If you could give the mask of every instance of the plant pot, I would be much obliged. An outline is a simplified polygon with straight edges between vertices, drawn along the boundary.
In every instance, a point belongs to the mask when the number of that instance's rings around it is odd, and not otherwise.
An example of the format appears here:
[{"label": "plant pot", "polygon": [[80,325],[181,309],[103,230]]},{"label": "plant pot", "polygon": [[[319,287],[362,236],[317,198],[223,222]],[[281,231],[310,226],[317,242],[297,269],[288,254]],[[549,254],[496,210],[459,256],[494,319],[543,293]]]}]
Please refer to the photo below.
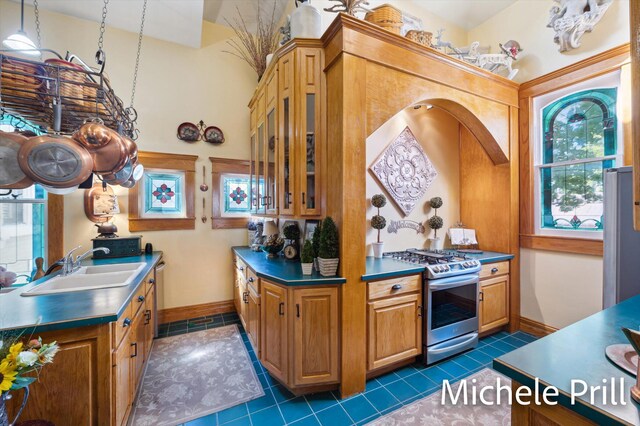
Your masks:
[{"label": "plant pot", "polygon": [[332,276],[336,276],[339,262],[339,258],[327,259],[322,258],[318,258],[319,267],[319,271],[321,275],[327,277]]},{"label": "plant pot", "polygon": [[313,271],[313,263],[301,263],[302,271],[303,275],[311,275]]},{"label": "plant pot", "polygon": [[433,250],[442,250],[444,246],[444,239],[442,238],[438,237],[436,238],[429,238],[430,244],[430,249]]},{"label": "plant pot", "polygon": [[372,242],[374,257],[377,258],[383,258],[384,244],[383,242],[374,242],[373,244]]}]

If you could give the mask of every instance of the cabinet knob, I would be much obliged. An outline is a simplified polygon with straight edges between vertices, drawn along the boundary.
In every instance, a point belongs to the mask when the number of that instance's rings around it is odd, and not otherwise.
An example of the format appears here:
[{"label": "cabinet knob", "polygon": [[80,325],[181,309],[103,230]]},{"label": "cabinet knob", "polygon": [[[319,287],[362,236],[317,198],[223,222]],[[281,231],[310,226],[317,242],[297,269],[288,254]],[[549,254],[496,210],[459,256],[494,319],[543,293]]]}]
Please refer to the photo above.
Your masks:
[{"label": "cabinet knob", "polygon": [[149,278],[149,283],[151,284],[155,284],[156,280],[155,282],[155,279],[151,278],[150,280]]},{"label": "cabinet knob", "polygon": [[402,289],[402,285],[400,284],[396,284],[391,287],[392,291],[397,291]]},{"label": "cabinet knob", "polygon": [[131,319],[127,317],[123,321],[123,328],[126,327],[130,326],[131,322]]},{"label": "cabinet knob", "polygon": [[250,277],[247,281],[248,283],[252,283],[254,282],[254,278],[252,277]]},{"label": "cabinet knob", "polygon": [[139,303],[144,302],[145,298],[143,295],[140,295],[138,298],[138,301],[141,302]]},{"label": "cabinet knob", "polygon": [[242,272],[243,270],[244,272],[244,267],[242,266],[238,267],[237,269]]},{"label": "cabinet knob", "polygon": [[496,273],[500,270],[496,267],[495,267],[491,269],[491,273],[495,274]]}]

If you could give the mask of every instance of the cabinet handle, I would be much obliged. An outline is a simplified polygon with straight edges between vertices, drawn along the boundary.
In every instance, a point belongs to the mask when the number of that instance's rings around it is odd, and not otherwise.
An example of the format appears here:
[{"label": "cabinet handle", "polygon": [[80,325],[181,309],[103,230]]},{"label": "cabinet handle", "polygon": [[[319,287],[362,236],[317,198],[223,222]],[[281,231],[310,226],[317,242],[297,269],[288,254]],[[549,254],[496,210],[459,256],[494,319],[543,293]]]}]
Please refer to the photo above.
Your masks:
[{"label": "cabinet handle", "polygon": [[491,269],[491,273],[494,274],[498,272],[500,270],[496,267],[495,267]]},{"label": "cabinet handle", "polygon": [[422,317],[422,312],[423,308],[420,304],[418,307],[418,317]]},{"label": "cabinet handle", "polygon": [[145,321],[145,325],[148,325],[150,323],[151,317],[151,310],[146,310],[145,313],[145,317],[146,317]]},{"label": "cabinet handle", "polygon": [[299,319],[300,317],[300,305],[298,304],[296,304],[296,315]]},{"label": "cabinet handle", "polygon": [[481,303],[484,299],[484,296],[483,291],[480,291],[479,294],[479,300]]},{"label": "cabinet handle", "polygon": [[126,327],[130,326],[131,322],[131,319],[127,317],[123,321],[123,328]]},{"label": "cabinet handle", "polygon": [[302,192],[302,199],[301,201],[304,206],[306,203],[306,201],[305,192]]},{"label": "cabinet handle", "polygon": [[292,202],[292,194],[290,191],[287,195],[287,204],[291,204]]},{"label": "cabinet handle", "polygon": [[138,353],[137,348],[137,342],[133,343],[131,343],[131,347],[133,347],[135,351],[133,355],[131,355],[131,358],[133,358],[137,357]]},{"label": "cabinet handle", "polygon": [[247,304],[249,303],[248,300],[249,292],[247,291],[245,292],[243,292],[243,302]]},{"label": "cabinet handle", "polygon": [[155,282],[155,279],[151,278],[150,280],[149,278],[149,284],[155,284],[156,280]]},{"label": "cabinet handle", "polygon": [[142,295],[140,295],[138,298],[138,302],[142,303],[143,301],[144,303],[145,297]]},{"label": "cabinet handle", "polygon": [[284,302],[281,302],[279,305],[279,314],[280,316],[284,316]]},{"label": "cabinet handle", "polygon": [[393,291],[397,291],[402,289],[402,285],[400,284],[396,284],[391,287],[392,292]]}]

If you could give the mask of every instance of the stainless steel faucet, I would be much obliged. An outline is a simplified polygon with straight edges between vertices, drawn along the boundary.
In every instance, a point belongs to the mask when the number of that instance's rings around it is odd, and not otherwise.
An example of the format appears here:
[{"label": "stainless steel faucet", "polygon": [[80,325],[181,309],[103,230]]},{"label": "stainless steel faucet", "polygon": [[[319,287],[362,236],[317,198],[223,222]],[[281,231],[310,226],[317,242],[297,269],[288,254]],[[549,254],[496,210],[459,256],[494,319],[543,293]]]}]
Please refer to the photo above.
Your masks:
[{"label": "stainless steel faucet", "polygon": [[101,251],[107,254],[111,251],[107,248],[101,247],[89,250],[81,255],[78,255],[74,261],[73,257],[73,253],[77,250],[82,247],[81,245],[76,247],[69,251],[61,261],[62,269],[61,275],[66,276],[74,272],[80,268],[82,260],[86,258],[91,254],[97,251]]}]

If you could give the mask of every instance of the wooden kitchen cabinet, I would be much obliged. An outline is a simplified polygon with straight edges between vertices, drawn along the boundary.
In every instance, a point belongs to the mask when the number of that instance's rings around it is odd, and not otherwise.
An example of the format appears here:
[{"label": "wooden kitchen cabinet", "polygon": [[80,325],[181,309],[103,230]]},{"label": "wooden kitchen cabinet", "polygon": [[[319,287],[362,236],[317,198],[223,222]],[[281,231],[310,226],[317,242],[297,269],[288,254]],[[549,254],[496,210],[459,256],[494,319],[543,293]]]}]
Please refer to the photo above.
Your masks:
[{"label": "wooden kitchen cabinet", "polygon": [[497,329],[509,323],[509,261],[492,263],[483,265],[480,272],[479,293],[479,332],[482,333]]},{"label": "wooden kitchen cabinet", "polygon": [[509,322],[508,296],[509,282],[509,276],[505,275],[499,277],[487,279],[480,281],[479,314],[479,332],[481,333],[504,325]]},{"label": "wooden kitchen cabinet", "polygon": [[263,280],[261,287],[261,322],[262,326],[261,347],[261,360],[263,365],[270,373],[275,378],[285,383],[288,381],[288,356],[287,319],[288,315],[287,302],[287,289],[281,286]]},{"label": "wooden kitchen cabinet", "polygon": [[307,385],[338,381],[338,365],[339,361],[338,340],[338,289],[334,287],[321,288],[305,288],[293,290],[293,296],[295,317],[293,322],[294,354],[294,385]]},{"label": "wooden kitchen cabinet", "polygon": [[320,43],[310,40],[296,40],[283,48],[281,54],[275,58],[263,76],[249,105],[251,112],[252,178],[252,206],[255,214],[268,216],[317,217],[322,216],[323,200],[323,185],[325,145],[324,81],[323,64],[324,58]]},{"label": "wooden kitchen cabinet", "polygon": [[132,402],[132,398],[133,392],[131,387],[132,383],[131,379],[132,375],[131,350],[130,341],[127,339],[120,344],[113,354],[113,392],[115,424],[120,425],[126,424]]},{"label": "wooden kitchen cabinet", "polygon": [[422,353],[422,297],[421,292],[391,297],[385,299],[368,302],[368,361],[367,366],[370,371],[402,361],[413,358]]}]

